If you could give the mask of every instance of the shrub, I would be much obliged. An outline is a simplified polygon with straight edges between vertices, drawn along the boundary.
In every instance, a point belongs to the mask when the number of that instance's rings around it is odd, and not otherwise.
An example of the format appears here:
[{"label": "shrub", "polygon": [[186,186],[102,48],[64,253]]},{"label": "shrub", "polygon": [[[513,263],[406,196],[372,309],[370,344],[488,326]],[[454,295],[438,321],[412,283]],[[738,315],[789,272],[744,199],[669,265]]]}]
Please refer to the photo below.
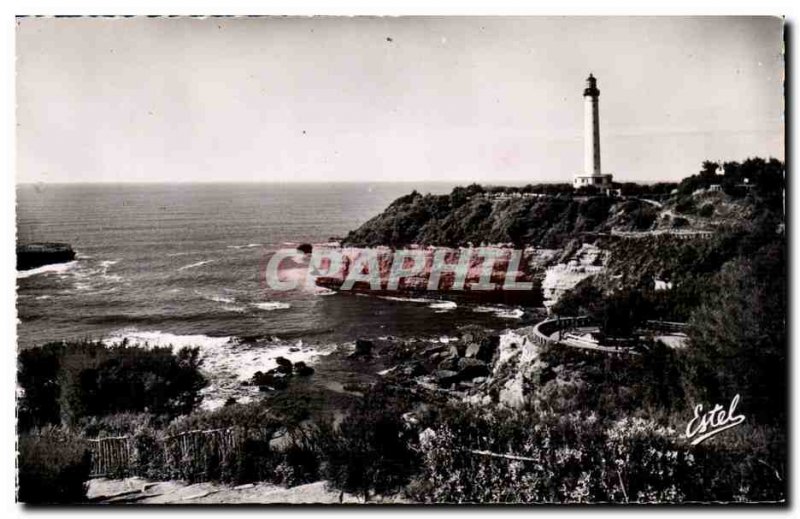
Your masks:
[{"label": "shrub", "polygon": [[698,212],[698,215],[705,218],[710,218],[714,213],[714,208],[713,204],[708,203],[710,204],[704,204],[700,209]]},{"label": "shrub", "polygon": [[30,504],[58,504],[77,503],[86,499],[87,483],[91,468],[91,455],[84,441],[69,433],[55,429],[49,429],[35,434],[24,434],[19,437],[18,474],[18,501]]},{"label": "shrub", "polygon": [[271,442],[276,438],[282,427],[282,422],[263,401],[245,404],[234,404],[211,411],[198,411],[175,420],[163,433],[166,457],[165,464],[172,477],[194,481],[211,480],[238,483],[274,480],[274,470],[281,459],[271,446]]},{"label": "shrub", "polygon": [[672,228],[678,229],[680,228],[684,228],[688,226],[689,226],[689,222],[686,218],[680,217],[676,217],[672,219]]},{"label": "shrub", "polygon": [[290,487],[312,482],[319,480],[322,454],[310,437],[301,431],[292,434],[289,446],[282,450],[280,454],[282,458],[275,470],[274,482]]},{"label": "shrub", "polygon": [[20,429],[56,423],[75,424],[85,417],[130,412],[148,412],[158,415],[174,416],[187,413],[196,408],[201,399],[199,392],[207,383],[199,370],[200,361],[197,348],[183,348],[174,354],[170,348],[143,348],[124,345],[110,347],[100,342],[53,343],[20,352],[18,381],[24,393],[19,401]]},{"label": "shrub", "polygon": [[367,502],[371,491],[382,493],[393,491],[406,484],[416,469],[417,461],[413,447],[413,437],[401,418],[401,413],[405,410],[399,401],[386,391],[386,387],[380,386],[369,391],[350,411],[336,429],[330,427],[318,429],[317,442],[325,456],[323,475],[337,489],[362,495]]},{"label": "shrub", "polygon": [[686,214],[690,214],[695,211],[695,207],[694,198],[690,197],[684,197],[680,199],[676,202],[675,209],[676,213]]},{"label": "shrub", "polygon": [[172,478],[172,473],[167,465],[167,461],[164,456],[165,452],[162,442],[161,436],[158,431],[149,427],[143,426],[134,431],[130,440],[131,449],[130,472],[141,477],[158,480]]},{"label": "shrub", "polygon": [[118,413],[109,415],[85,417],[79,420],[77,425],[83,436],[90,438],[94,438],[106,436],[121,436],[130,435],[143,428],[164,426],[169,420],[165,417],[157,417],[149,413]]},{"label": "shrub", "polygon": [[780,460],[785,459],[785,452],[766,449],[768,445],[785,445],[785,438],[767,429],[736,429],[734,442],[704,443],[692,448],[668,422],[683,423],[683,416],[667,417],[663,422],[639,417],[605,419],[598,414],[582,412],[558,413],[540,411],[452,407],[434,427],[420,434],[419,447],[423,462],[423,472],[410,488],[413,498],[424,502],[443,503],[678,503],[696,501],[750,501],[785,499],[785,475]]}]

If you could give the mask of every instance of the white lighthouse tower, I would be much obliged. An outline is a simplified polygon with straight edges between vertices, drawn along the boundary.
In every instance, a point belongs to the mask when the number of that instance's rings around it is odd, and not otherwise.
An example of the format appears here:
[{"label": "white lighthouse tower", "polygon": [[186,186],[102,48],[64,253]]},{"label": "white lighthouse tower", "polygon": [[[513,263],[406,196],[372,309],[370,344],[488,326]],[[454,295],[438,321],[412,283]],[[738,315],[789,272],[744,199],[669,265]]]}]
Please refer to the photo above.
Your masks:
[{"label": "white lighthouse tower", "polygon": [[584,99],[585,120],[584,133],[584,172],[574,175],[573,185],[576,189],[586,186],[594,186],[602,190],[611,188],[612,174],[603,174],[601,168],[600,145],[599,104],[599,91],[596,78],[590,73],[586,81],[586,86],[583,93]]}]

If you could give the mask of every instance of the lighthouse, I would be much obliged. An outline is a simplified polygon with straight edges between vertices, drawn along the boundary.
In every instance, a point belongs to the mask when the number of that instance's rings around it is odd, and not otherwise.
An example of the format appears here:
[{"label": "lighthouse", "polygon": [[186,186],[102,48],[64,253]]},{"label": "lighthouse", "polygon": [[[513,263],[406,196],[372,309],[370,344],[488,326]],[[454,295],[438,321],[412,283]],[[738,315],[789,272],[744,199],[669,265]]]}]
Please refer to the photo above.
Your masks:
[{"label": "lighthouse", "polygon": [[612,174],[602,174],[601,164],[600,143],[599,100],[600,92],[597,86],[597,79],[590,73],[583,92],[584,102],[584,172],[574,175],[573,185],[576,189],[586,186],[594,186],[605,191],[611,188]]}]

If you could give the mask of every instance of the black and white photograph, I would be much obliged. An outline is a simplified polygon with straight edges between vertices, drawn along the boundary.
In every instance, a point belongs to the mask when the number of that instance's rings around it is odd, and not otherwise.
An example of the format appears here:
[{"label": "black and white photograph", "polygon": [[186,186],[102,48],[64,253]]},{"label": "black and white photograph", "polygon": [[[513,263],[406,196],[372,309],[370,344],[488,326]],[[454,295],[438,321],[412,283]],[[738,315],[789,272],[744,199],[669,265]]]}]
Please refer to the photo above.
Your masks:
[{"label": "black and white photograph", "polygon": [[786,134],[787,20],[774,16],[286,16],[128,15],[14,17],[14,225],[16,258],[14,323],[16,439],[15,496],[26,508],[38,505],[348,505],[692,505],[786,507],[790,501],[788,287]]}]

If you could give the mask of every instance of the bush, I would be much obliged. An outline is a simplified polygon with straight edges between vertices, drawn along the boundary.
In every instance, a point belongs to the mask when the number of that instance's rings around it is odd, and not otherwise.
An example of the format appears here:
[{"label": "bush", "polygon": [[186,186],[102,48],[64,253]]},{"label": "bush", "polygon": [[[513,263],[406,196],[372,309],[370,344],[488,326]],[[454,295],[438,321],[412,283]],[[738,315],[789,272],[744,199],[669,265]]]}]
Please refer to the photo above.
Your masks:
[{"label": "bush", "polygon": [[18,474],[18,501],[30,504],[60,504],[77,503],[85,500],[88,480],[91,468],[91,455],[84,441],[66,432],[54,429],[49,429],[36,434],[24,434],[19,437]]},{"label": "bush", "polygon": [[175,416],[193,411],[202,399],[199,392],[207,383],[199,370],[200,361],[197,348],[183,348],[174,354],[170,348],[143,348],[124,345],[109,347],[100,342],[53,343],[20,352],[18,380],[24,394],[19,400],[20,429],[25,430],[34,426],[61,423],[72,425],[89,416],[100,416],[128,412]]},{"label": "bush", "polygon": [[80,420],[77,425],[83,436],[90,438],[94,438],[108,436],[121,436],[130,435],[143,428],[153,427],[157,428],[162,425],[166,425],[169,421],[167,417],[157,417],[149,413],[119,413],[110,415],[85,417]]},{"label": "bush", "polygon": [[165,452],[160,435],[157,430],[143,426],[136,430],[131,436],[131,449],[130,472],[140,477],[157,480],[168,479],[173,476],[166,463]]},{"label": "bush", "polygon": [[690,446],[669,423],[683,423],[683,416],[668,417],[663,421],[633,417],[606,419],[595,413],[578,412],[522,411],[454,407],[444,414],[440,422],[420,435],[420,451],[423,457],[423,473],[410,487],[413,498],[423,502],[448,503],[682,503],[694,501],[753,501],[785,499],[785,473],[780,469],[781,452],[764,449],[769,444],[786,445],[780,435],[769,437],[775,431],[738,428],[733,442],[716,443],[711,440],[695,447]]},{"label": "bush", "polygon": [[686,218],[680,217],[675,217],[672,221],[672,228],[677,229],[684,228],[689,226],[689,222]]},{"label": "bush", "polygon": [[692,214],[695,210],[695,205],[694,200],[691,196],[678,199],[675,206],[675,212],[683,214]]},{"label": "bush", "polygon": [[690,377],[697,397],[707,401],[729,401],[737,392],[746,395],[745,412],[758,416],[765,420],[783,421],[786,415],[786,317],[787,307],[785,250],[782,244],[775,244],[746,259],[738,259],[727,263],[703,296],[701,305],[690,320],[689,337]]},{"label": "bush", "polygon": [[275,477],[274,471],[280,460],[280,456],[271,446],[271,442],[278,436],[283,424],[263,401],[246,404],[234,404],[211,411],[199,411],[175,420],[163,433],[166,457],[165,464],[173,477],[193,481],[203,481],[207,480],[240,483],[259,481],[273,481]]},{"label": "bush", "polygon": [[291,487],[316,481],[320,478],[320,471],[322,454],[310,437],[301,429],[292,434],[289,446],[281,451],[282,460],[276,467],[273,482]]},{"label": "bush", "polygon": [[371,491],[382,494],[396,490],[407,483],[417,467],[417,460],[413,446],[413,436],[400,417],[404,409],[399,400],[388,393],[386,387],[380,386],[369,391],[348,413],[337,428],[319,427],[315,440],[326,457],[323,475],[336,489],[362,495],[367,502]]},{"label": "bush", "polygon": [[698,216],[706,218],[710,218],[714,213],[714,208],[713,204],[704,204],[700,209],[698,212]]}]

